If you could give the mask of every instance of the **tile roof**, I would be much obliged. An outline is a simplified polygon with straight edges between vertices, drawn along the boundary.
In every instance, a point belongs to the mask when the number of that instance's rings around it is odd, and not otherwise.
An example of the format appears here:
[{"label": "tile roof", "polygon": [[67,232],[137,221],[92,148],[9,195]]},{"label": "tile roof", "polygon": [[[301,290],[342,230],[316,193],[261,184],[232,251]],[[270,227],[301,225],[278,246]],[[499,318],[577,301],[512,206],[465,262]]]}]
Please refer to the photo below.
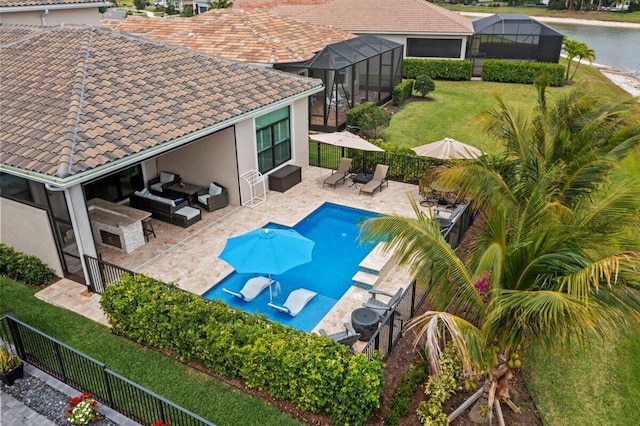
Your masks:
[{"label": "tile roof", "polygon": [[[355,33],[396,34],[465,34],[469,35],[473,33],[473,26],[471,20],[455,12],[450,11],[425,0],[329,0],[323,3],[311,6],[305,3],[280,1],[274,3],[268,10],[286,16],[290,16],[295,19],[319,25],[331,25],[336,28]],[[254,1],[240,0],[233,3],[240,7],[248,7]],[[257,2],[258,7],[266,7],[264,3]]]},{"label": "tile roof", "polygon": [[322,85],[321,81],[254,66],[229,61],[185,49],[168,46],[86,26],[82,27],[26,27],[0,24],[0,80],[3,86],[0,101],[0,165],[54,177],[61,180],[93,169],[201,131],[203,137],[211,126],[225,126],[225,122],[280,101],[305,94]]},{"label": "tile roof", "polygon": [[29,6],[50,6],[55,5],[86,4],[89,8],[91,4],[96,3],[102,4],[109,0],[0,0],[0,11],[4,8],[26,7]]},{"label": "tile roof", "polygon": [[101,27],[116,31],[133,34],[156,41],[196,50],[234,60],[245,62],[267,64],[297,62],[309,59],[327,45],[356,37],[352,34],[325,26],[317,26],[264,11],[235,9],[216,9],[191,18],[151,19],[144,17],[130,17],[124,20],[102,20]]}]

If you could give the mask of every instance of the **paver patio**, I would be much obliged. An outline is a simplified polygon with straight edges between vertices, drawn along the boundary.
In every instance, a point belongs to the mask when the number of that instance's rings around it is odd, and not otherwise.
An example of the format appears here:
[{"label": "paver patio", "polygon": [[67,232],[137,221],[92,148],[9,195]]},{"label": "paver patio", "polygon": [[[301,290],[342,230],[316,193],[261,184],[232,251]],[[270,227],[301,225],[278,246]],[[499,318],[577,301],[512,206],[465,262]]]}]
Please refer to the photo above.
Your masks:
[{"label": "paver patio", "polygon": [[[327,169],[309,166],[302,171],[302,182],[283,193],[269,191],[265,202],[253,208],[234,205],[210,213],[203,209],[201,221],[186,229],[156,220],[152,221],[157,237],[132,253],[126,255],[99,245],[103,260],[163,281],[173,282],[182,289],[201,295],[234,270],[218,257],[228,238],[251,230],[270,222],[292,226],[325,202],[329,202],[386,214],[413,215],[409,199],[421,200],[417,185],[406,184],[392,181],[381,193],[376,192],[373,197],[365,194],[359,195],[359,190],[348,181],[343,185],[323,188],[322,182],[331,172]],[[82,294],[86,287],[67,280],[62,280],[38,293],[38,297],[51,303],[75,311],[99,322],[107,323],[97,304],[100,296]],[[344,322],[350,321],[351,312],[367,300],[369,295],[366,290],[352,286],[314,329],[325,328],[329,333],[341,330]],[[394,293],[400,287],[406,287],[411,281],[410,272],[404,268],[394,267],[375,288]],[[420,207],[426,211],[429,207]]]}]

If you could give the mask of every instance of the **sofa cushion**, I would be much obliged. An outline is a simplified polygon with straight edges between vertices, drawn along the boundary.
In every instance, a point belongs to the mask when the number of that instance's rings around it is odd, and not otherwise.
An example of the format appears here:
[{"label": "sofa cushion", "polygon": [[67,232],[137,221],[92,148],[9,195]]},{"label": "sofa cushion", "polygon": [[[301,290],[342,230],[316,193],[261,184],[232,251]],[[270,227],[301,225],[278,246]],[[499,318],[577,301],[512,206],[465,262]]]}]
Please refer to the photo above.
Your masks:
[{"label": "sofa cushion", "polygon": [[163,191],[162,183],[158,182],[159,183],[152,184],[150,187],[151,190],[162,193]]},{"label": "sofa cushion", "polygon": [[215,184],[216,183],[211,183],[209,186],[209,194],[213,196],[218,195],[220,195],[222,192],[222,188]]},{"label": "sofa cushion", "polygon": [[174,179],[175,181],[175,175],[171,173],[163,172],[161,172],[160,179],[160,183],[168,183],[173,181]]},{"label": "sofa cushion", "polygon": [[187,206],[176,211],[174,214],[183,216],[187,218],[187,220],[193,219],[193,218],[197,217],[201,213],[199,209],[194,208]]}]

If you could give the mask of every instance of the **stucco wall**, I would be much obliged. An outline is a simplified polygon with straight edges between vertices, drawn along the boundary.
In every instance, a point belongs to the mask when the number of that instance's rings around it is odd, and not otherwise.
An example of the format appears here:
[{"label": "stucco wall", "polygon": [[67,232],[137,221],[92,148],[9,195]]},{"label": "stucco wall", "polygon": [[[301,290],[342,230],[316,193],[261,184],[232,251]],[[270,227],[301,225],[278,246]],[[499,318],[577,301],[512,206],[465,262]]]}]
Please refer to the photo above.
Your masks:
[{"label": "stucco wall", "polygon": [[37,257],[52,268],[57,276],[63,276],[62,266],[59,259],[52,230],[46,211],[0,197],[0,242],[13,247],[17,250]]},{"label": "stucco wall", "polygon": [[85,24],[99,26],[102,16],[97,7],[89,8],[58,10],[50,10],[46,15],[44,11],[19,12],[5,13],[0,13],[0,23],[13,24],[17,24],[54,26],[58,26],[62,24]]}]

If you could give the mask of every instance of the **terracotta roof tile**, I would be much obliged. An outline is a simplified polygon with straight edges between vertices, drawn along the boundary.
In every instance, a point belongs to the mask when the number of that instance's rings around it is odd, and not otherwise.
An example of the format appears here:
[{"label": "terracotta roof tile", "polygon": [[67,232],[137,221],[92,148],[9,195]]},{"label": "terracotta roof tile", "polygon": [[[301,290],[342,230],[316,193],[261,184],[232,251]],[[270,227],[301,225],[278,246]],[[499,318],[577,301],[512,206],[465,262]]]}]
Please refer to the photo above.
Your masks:
[{"label": "terracotta roof tile", "polygon": [[[382,34],[389,33],[412,34],[428,33],[447,34],[473,34],[473,26],[471,20],[459,14],[440,7],[426,0],[329,0],[325,2],[311,6],[306,3],[279,1],[268,4],[260,2],[260,6],[276,13],[306,22],[319,25],[329,25],[342,30],[357,33],[369,33]],[[253,1],[240,0],[233,3],[237,7],[248,7]]]},{"label": "terracotta roof tile", "polygon": [[320,81],[226,60],[195,52],[88,27],[31,28],[0,24],[0,80],[3,86],[0,101],[0,161],[2,165],[63,178],[94,168],[218,124],[238,116],[320,87]]},{"label": "terracotta roof tile", "polygon": [[101,27],[119,32],[132,34],[160,42],[188,48],[234,60],[252,63],[284,63],[308,60],[327,45],[356,37],[355,35],[326,26],[317,26],[264,11],[231,8],[212,10],[191,18],[153,19],[142,17],[129,17],[124,20],[102,20]]}]

